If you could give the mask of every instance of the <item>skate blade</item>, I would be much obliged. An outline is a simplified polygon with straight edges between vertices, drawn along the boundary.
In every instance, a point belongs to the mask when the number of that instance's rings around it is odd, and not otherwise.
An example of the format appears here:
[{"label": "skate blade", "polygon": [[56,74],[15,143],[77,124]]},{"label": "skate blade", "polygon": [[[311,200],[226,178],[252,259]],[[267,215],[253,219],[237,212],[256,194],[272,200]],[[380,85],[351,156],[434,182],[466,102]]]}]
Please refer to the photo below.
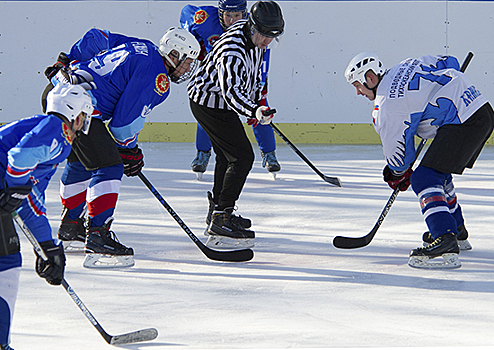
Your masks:
[{"label": "skate blade", "polygon": [[93,253],[88,253],[90,254],[86,254],[86,257],[83,263],[83,267],[88,268],[111,268],[132,267],[135,263],[133,255],[113,255]]},{"label": "skate blade", "polygon": [[85,242],[79,241],[62,241],[62,242],[64,249],[64,253],[67,254],[83,254],[85,251]]},{"label": "skate blade", "polygon": [[472,248],[472,247],[468,240],[461,240],[463,241],[458,241],[458,245],[461,251],[462,250],[471,250]]},{"label": "skate blade", "polygon": [[269,172],[270,177],[271,175],[272,180],[276,180],[276,177],[277,173],[275,172]]},{"label": "skate blade", "polygon": [[[432,269],[452,269],[461,267],[461,263],[458,257],[458,254],[454,253],[448,253],[441,255],[437,260],[431,259],[427,256],[414,256],[410,257],[408,264],[411,267],[417,268]],[[442,257],[442,260],[438,259]]]},{"label": "skate blade", "polygon": [[233,250],[251,248],[255,246],[254,239],[250,238],[244,239],[236,239],[228,237],[216,235],[210,235],[205,245],[211,248],[224,249]]},{"label": "skate blade", "polygon": [[203,174],[205,173],[201,172],[195,172],[196,176],[198,181],[201,181],[203,177]]}]

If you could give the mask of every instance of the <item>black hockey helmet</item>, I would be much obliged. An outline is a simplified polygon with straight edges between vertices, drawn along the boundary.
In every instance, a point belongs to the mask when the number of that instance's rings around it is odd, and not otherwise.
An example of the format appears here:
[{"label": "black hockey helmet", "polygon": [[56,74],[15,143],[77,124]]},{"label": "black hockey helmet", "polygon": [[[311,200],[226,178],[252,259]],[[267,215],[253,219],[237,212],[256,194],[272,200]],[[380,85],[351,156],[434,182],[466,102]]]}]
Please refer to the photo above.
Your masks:
[{"label": "black hockey helmet", "polygon": [[284,31],[284,20],[280,6],[275,1],[264,1],[260,0],[252,5],[249,16],[249,25],[251,30],[255,30],[264,36],[274,38],[280,36]]}]

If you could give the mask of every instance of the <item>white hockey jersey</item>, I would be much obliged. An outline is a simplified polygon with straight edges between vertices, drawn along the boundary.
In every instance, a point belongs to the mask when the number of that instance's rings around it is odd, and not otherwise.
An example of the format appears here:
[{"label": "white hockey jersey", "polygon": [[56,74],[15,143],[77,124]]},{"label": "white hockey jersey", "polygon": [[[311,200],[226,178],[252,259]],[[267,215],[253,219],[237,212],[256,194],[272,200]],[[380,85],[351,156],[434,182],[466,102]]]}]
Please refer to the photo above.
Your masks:
[{"label": "white hockey jersey", "polygon": [[419,58],[409,58],[388,70],[383,77],[377,89],[373,115],[373,121],[376,132],[380,135],[385,158],[390,168],[397,172],[405,171],[415,159],[414,135],[427,139],[435,137],[438,128],[446,124],[462,124],[475,112],[488,101],[469,81],[461,71],[457,59],[451,56],[424,56]]}]

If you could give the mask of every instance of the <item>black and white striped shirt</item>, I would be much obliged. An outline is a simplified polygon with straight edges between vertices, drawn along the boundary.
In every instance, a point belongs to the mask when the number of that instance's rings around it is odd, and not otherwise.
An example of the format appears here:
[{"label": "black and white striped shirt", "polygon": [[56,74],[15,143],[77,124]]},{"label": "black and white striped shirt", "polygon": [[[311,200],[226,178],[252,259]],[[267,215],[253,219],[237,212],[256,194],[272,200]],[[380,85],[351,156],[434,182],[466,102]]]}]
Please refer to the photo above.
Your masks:
[{"label": "black and white striped shirt", "polygon": [[211,108],[222,109],[233,109],[238,115],[250,118],[255,118],[255,112],[259,106],[257,102],[260,98],[261,86],[261,67],[265,50],[256,47],[251,40],[251,35],[246,24],[248,20],[239,20],[228,29],[215,44],[190,81],[187,88],[189,98],[198,104]]}]

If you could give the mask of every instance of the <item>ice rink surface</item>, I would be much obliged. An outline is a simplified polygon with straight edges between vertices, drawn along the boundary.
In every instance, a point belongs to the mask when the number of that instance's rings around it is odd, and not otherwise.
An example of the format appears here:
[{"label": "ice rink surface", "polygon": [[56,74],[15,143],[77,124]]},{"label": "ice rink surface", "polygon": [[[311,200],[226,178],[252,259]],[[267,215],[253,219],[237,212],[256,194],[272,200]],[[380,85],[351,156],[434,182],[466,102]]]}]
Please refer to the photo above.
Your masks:
[{"label": "ice rink surface", "polygon": [[[383,156],[379,146],[296,145],[326,175],[339,177],[344,187],[334,187],[323,181],[286,144],[279,144],[277,153],[282,169],[274,182],[262,166],[259,151],[255,145],[256,160],[238,203],[238,214],[252,219],[257,238],[254,259],[244,263],[227,263],[211,261],[206,257],[138,178],[124,178],[112,228],[122,243],[134,248],[136,265],[131,268],[109,269],[86,269],[81,266],[85,255],[68,255],[65,278],[107,332],[116,335],[154,326],[160,334],[155,341],[126,345],[117,348],[150,350],[168,349],[391,348],[493,348],[494,342],[494,147],[485,148],[474,168],[455,178],[458,199],[463,208],[473,250],[460,253],[462,267],[455,270],[427,270],[410,268],[407,264],[409,251],[421,245],[421,236],[426,228],[414,193],[410,190],[399,195],[374,239],[367,247],[356,250],[337,250],[331,240],[337,235],[362,237],[373,227],[392,191],[382,180]],[[10,344],[16,350],[92,350],[116,348],[107,344],[62,288],[49,285],[34,272],[34,255],[28,241],[21,236],[23,264]],[[205,217],[208,206],[206,192],[212,188],[214,158],[201,182],[189,168],[195,153],[194,143],[142,143],[146,164],[143,172],[195,235],[204,242]],[[61,211],[58,182],[64,164],[61,165],[47,191],[48,216],[56,235]]]}]

